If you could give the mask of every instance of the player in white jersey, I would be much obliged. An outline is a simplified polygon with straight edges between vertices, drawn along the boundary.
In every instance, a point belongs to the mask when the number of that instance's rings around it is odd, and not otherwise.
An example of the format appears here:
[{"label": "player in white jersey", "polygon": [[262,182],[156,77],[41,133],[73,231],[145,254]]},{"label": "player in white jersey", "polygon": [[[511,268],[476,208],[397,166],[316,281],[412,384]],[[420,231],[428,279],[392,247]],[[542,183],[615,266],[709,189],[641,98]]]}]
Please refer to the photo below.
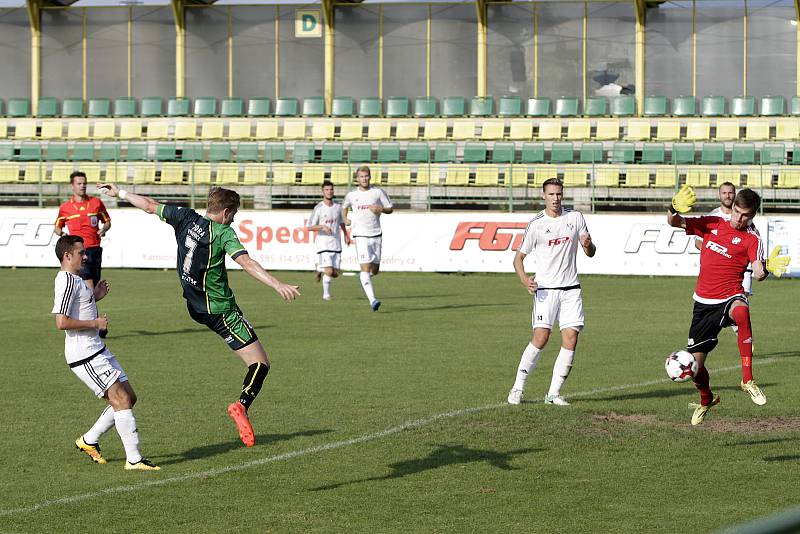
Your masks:
[{"label": "player in white jersey", "polygon": [[98,317],[96,302],[107,295],[109,287],[105,280],[100,280],[92,290],[80,276],[83,266],[88,259],[82,237],[75,235],[61,236],[56,245],[55,252],[62,266],[55,279],[55,293],[53,311],[57,328],[65,331],[65,356],[68,365],[75,374],[97,396],[105,399],[108,404],[90,430],[76,439],[75,446],[100,465],[107,462],[100,452],[99,443],[100,436],[114,426],[122,440],[126,455],[125,470],[156,470],[161,469],[142,456],[139,450],[139,435],[132,408],[137,398],[123,369],[99,337],[99,330],[108,327],[107,316]]},{"label": "player in white jersey", "polygon": [[[554,365],[550,387],[544,403],[559,405],[569,405],[559,393],[572,367],[579,333],[584,325],[584,318],[581,287],[578,279],[576,261],[579,244],[588,257],[593,257],[596,251],[582,214],[562,207],[563,185],[558,179],[547,179],[543,185],[543,198],[545,202],[545,209],[534,217],[527,227],[523,241],[514,257],[514,268],[520,280],[535,300],[532,316],[533,337],[522,354],[515,381],[507,399],[510,404],[517,404],[521,402],[526,380],[535,367],[542,351],[548,342],[553,325],[558,321],[562,339],[561,348]],[[527,276],[523,260],[532,252],[535,258],[536,272],[535,276]]]},{"label": "player in white jersey", "polygon": [[332,182],[325,180],[322,186],[323,200],[315,206],[309,219],[307,225],[308,230],[316,232],[315,243],[317,254],[316,268],[317,276],[321,275],[323,290],[323,300],[331,300],[330,288],[332,279],[339,276],[341,252],[341,237],[343,233],[345,241],[349,246],[350,242],[342,216],[342,205],[333,201],[334,189]]},{"label": "player in white jersey", "polygon": [[[387,194],[381,189],[370,185],[371,176],[369,166],[362,166],[357,169],[356,176],[358,188],[348,193],[344,199],[342,213],[346,225],[351,226],[351,232],[356,248],[359,263],[361,268],[360,279],[362,287],[373,311],[377,311],[382,303],[375,296],[371,281],[372,277],[378,274],[381,260],[382,234],[380,219],[381,214],[389,214],[393,212],[393,206]],[[352,220],[347,217],[352,209]]]}]

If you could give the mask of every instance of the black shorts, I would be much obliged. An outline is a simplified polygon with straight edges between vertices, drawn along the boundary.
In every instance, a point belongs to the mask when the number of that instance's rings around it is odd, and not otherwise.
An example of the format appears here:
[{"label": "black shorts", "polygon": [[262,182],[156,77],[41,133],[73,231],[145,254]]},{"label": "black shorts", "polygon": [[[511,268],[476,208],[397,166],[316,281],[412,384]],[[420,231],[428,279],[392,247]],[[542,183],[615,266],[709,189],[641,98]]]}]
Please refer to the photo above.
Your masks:
[{"label": "black shorts", "polygon": [[204,325],[221,336],[231,349],[235,351],[241,349],[258,340],[256,333],[250,324],[244,317],[239,308],[223,314],[211,314],[195,311],[187,304],[187,308],[192,319],[199,323]]},{"label": "black shorts", "polygon": [[692,322],[690,327],[687,348],[688,352],[710,353],[718,343],[717,336],[722,329],[735,324],[730,318],[729,312],[734,302],[739,301],[748,304],[747,298],[739,295],[717,304],[705,304],[694,301]]},{"label": "black shorts", "polygon": [[85,253],[87,257],[87,262],[83,265],[81,273],[81,278],[85,280],[92,280],[95,286],[97,285],[101,278],[102,256],[102,247],[93,247],[91,248],[86,248]]}]

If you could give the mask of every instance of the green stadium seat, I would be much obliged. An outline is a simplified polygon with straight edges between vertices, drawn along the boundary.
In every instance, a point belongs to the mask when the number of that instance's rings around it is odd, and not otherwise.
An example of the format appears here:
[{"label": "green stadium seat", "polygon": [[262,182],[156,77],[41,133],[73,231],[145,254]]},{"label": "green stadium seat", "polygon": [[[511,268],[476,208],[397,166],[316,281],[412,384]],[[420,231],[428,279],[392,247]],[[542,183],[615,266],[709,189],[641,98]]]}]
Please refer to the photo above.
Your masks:
[{"label": "green stadium seat", "polygon": [[614,143],[612,151],[611,163],[624,164],[630,164],[635,162],[635,145],[632,143]]},{"label": "green stadium seat", "polygon": [[452,163],[456,161],[457,145],[455,142],[441,142],[436,144],[434,151],[434,155],[433,162],[438,163]]},{"label": "green stadium seat", "polygon": [[701,151],[701,158],[700,163],[704,165],[719,165],[725,163],[725,147],[724,143],[703,143]]},{"label": "green stadium seat", "polygon": [[313,143],[299,142],[294,144],[293,148],[292,163],[307,163],[315,161],[315,146]]},{"label": "green stadium seat", "polygon": [[494,98],[490,96],[476,97],[471,98],[470,105],[469,115],[473,117],[488,117],[493,115],[494,109]]},{"label": "green stadium seat", "polygon": [[231,152],[231,147],[229,142],[211,142],[208,155],[208,161],[213,162],[228,162],[232,161]]},{"label": "green stadium seat", "polygon": [[0,161],[12,161],[14,158],[15,148],[13,142],[0,142]]},{"label": "green stadium seat", "polygon": [[587,97],[584,103],[584,116],[591,117],[599,117],[608,115],[608,100],[604,97]]},{"label": "green stadium seat", "polygon": [[696,101],[694,96],[688,96],[682,95],[673,98],[672,107],[672,113],[674,116],[685,117],[695,116],[696,112]]},{"label": "green stadium seat", "polygon": [[284,142],[273,142],[265,144],[264,157],[264,161],[269,162],[284,162],[286,159],[286,146]]},{"label": "green stadium seat", "polygon": [[240,117],[244,115],[244,99],[237,97],[230,98],[226,98],[221,101],[221,105],[220,116],[225,117]]},{"label": "green stadium seat", "polygon": [[726,101],[724,96],[706,96],[702,98],[701,111],[701,116],[717,117],[726,115]]},{"label": "green stadium seat", "polygon": [[755,98],[752,96],[738,96],[731,99],[730,109],[731,115],[738,117],[749,117],[755,115]]},{"label": "green stadium seat", "polygon": [[73,147],[73,151],[71,159],[74,161],[95,161],[95,147],[93,142],[77,142]]},{"label": "green stadium seat", "polygon": [[98,161],[104,162],[113,161],[119,161],[121,158],[121,146],[119,142],[103,142],[100,146],[98,154]]},{"label": "green stadium seat", "polygon": [[755,164],[755,145],[751,143],[735,143],[732,148],[731,159],[731,164],[740,165],[750,165]]},{"label": "green stadium seat", "polygon": [[177,157],[177,150],[176,143],[172,142],[160,142],[156,144],[155,161],[176,161]]},{"label": "green stadium seat", "polygon": [[482,142],[467,142],[464,147],[463,162],[466,163],[486,163],[487,151],[486,143]]},{"label": "green stadium seat", "polygon": [[94,98],[89,100],[88,105],[88,111],[87,113],[88,117],[109,117],[111,114],[111,100],[107,98]]},{"label": "green stadium seat", "polygon": [[30,101],[31,100],[23,98],[12,98],[8,100],[8,108],[7,113],[8,117],[17,118],[31,116]]},{"label": "green stadium seat", "polygon": [[442,116],[447,117],[459,117],[465,115],[465,98],[458,96],[451,96],[449,97],[444,97],[442,104]]},{"label": "green stadium seat", "polygon": [[[760,163],[764,165],[783,164],[786,159],[786,146],[782,143],[764,143],[761,148],[760,155]],[[796,149],[793,153],[793,158],[797,151]]]},{"label": "green stadium seat", "polygon": [[629,116],[634,116],[636,112],[636,103],[634,95],[620,95],[613,98],[611,102],[611,115],[616,117]]},{"label": "green stadium seat", "polygon": [[790,162],[792,165],[796,165],[800,164],[800,145],[795,145],[792,150],[792,153]]},{"label": "green stadium seat", "polygon": [[796,96],[793,96],[790,101],[790,108],[789,112],[791,116],[800,116],[800,97]]},{"label": "green stadium seat", "polygon": [[320,160],[323,163],[340,163],[344,161],[344,145],[340,142],[325,142],[322,146]]},{"label": "green stadium seat", "polygon": [[424,142],[412,142],[407,145],[405,160],[408,163],[426,163],[430,161],[430,148],[428,144]]},{"label": "green stadium seat", "polygon": [[259,144],[256,142],[241,142],[237,144],[235,157],[235,161],[239,163],[246,162],[256,162],[260,161],[259,152]]},{"label": "green stadium seat", "polygon": [[133,98],[126,98],[118,98],[114,100],[114,108],[113,113],[114,117],[132,117],[136,116],[136,100]]},{"label": "green stadium seat", "polygon": [[[319,117],[325,115],[325,102],[323,97],[306,97],[303,101],[303,116],[310,117]],[[275,115],[281,116],[280,112]],[[280,99],[278,105],[280,109]]]},{"label": "green stadium seat", "polygon": [[555,117],[573,117],[579,115],[579,101],[577,97],[571,97],[563,96],[556,99],[555,106]]},{"label": "green stadium seat", "polygon": [[694,164],[695,160],[695,148],[694,143],[674,143],[672,149],[672,164]]},{"label": "green stadium seat", "polygon": [[265,117],[270,115],[270,99],[266,97],[249,98],[248,104],[247,115],[251,117]]},{"label": "green stadium seat", "polygon": [[280,98],[276,100],[275,116],[280,117],[295,117],[298,115],[299,105],[297,98]]},{"label": "green stadium seat", "polygon": [[160,97],[144,97],[141,101],[141,117],[158,117],[163,116],[163,99]]},{"label": "green stadium seat", "polygon": [[513,163],[515,160],[515,144],[512,142],[496,142],[493,147],[491,154],[491,163]]},{"label": "green stadium seat", "polygon": [[550,116],[550,112],[551,102],[549,98],[542,97],[544,98],[528,98],[527,105],[526,115],[530,117],[545,117]]},{"label": "green stadium seat", "polygon": [[168,100],[167,111],[167,116],[172,117],[184,117],[189,115],[190,111],[190,103],[189,99],[185,98],[171,98]]},{"label": "green stadium seat", "polygon": [[540,163],[544,163],[545,159],[545,148],[544,143],[524,143],[522,147],[521,156],[521,162],[531,164]]},{"label": "green stadium seat", "polygon": [[202,142],[185,142],[182,147],[179,157],[180,161],[191,161],[189,162],[203,161],[204,157],[204,147]]},{"label": "green stadium seat", "polygon": [[377,157],[377,162],[382,163],[395,163],[400,162],[400,144],[395,142],[383,142],[378,144]]},{"label": "green stadium seat", "polygon": [[646,164],[662,164],[666,162],[665,151],[665,143],[644,143],[642,148],[641,163]]},{"label": "green stadium seat", "polygon": [[385,116],[390,118],[407,117],[409,116],[409,99],[405,97],[392,96],[387,98],[386,105],[386,111]]},{"label": "green stadium seat", "polygon": [[40,161],[42,158],[42,149],[41,145],[37,142],[25,142],[20,145],[19,154],[17,159],[21,161]]},{"label": "green stadium seat", "polygon": [[522,101],[520,97],[516,96],[504,96],[500,98],[498,106],[498,116],[505,117],[517,117],[522,116]]},{"label": "green stadium seat", "polygon": [[363,163],[372,161],[372,145],[368,142],[355,142],[350,144],[348,151],[348,162],[353,163]]},{"label": "green stadium seat", "polygon": [[49,98],[40,98],[38,101],[38,106],[37,117],[54,117],[58,115],[58,103],[56,99],[47,97]]},{"label": "green stadium seat", "polygon": [[126,161],[148,161],[148,144],[145,142],[132,142],[128,144],[127,148]]},{"label": "green stadium seat", "polygon": [[414,116],[424,118],[437,116],[437,102],[435,98],[431,97],[417,97],[414,102]]},{"label": "green stadium seat", "polygon": [[574,147],[572,142],[553,142],[551,148],[550,163],[574,163]]},{"label": "green stadium seat", "polygon": [[380,117],[382,114],[382,100],[377,97],[364,97],[360,99],[359,106],[359,116],[366,117]]},{"label": "green stadium seat", "polygon": [[766,96],[761,98],[760,109],[760,115],[765,116],[782,116],[785,112],[785,100],[783,96]]},{"label": "green stadium seat", "polygon": [[197,117],[212,117],[217,115],[217,101],[215,97],[197,97],[194,102],[193,109],[193,115]]},{"label": "green stadium seat", "polygon": [[600,163],[605,163],[605,151],[602,142],[586,142],[581,144],[579,152],[579,163],[585,164]]},{"label": "green stadium seat", "polygon": [[667,96],[658,95],[650,95],[645,97],[644,102],[644,107],[643,116],[665,116],[669,113]]},{"label": "green stadium seat", "polygon": [[68,154],[69,151],[67,143],[63,142],[51,142],[47,144],[47,148],[45,156],[45,160],[50,161],[66,161],[69,159]]},{"label": "green stadium seat", "polygon": [[354,101],[352,97],[334,97],[332,104],[332,117],[351,117],[354,113]]}]

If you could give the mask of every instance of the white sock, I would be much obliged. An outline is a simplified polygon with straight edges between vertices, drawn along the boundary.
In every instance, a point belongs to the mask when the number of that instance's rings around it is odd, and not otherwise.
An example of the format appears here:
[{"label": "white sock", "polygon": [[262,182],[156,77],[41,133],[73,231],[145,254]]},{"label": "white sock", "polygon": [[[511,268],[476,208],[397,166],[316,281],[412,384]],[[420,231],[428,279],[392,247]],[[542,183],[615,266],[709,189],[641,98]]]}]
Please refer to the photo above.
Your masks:
[{"label": "white sock", "polygon": [[554,365],[550,388],[547,396],[556,396],[560,395],[560,391],[571,370],[574,358],[574,351],[561,347],[559,354]]},{"label": "white sock", "polygon": [[370,303],[376,300],[371,282],[372,273],[362,271],[360,274],[360,281],[363,289]]},{"label": "white sock", "polygon": [[330,288],[332,280],[332,279],[329,275],[325,274],[322,277],[323,297],[330,297]]},{"label": "white sock", "polygon": [[530,342],[525,349],[522,355],[518,369],[515,382],[512,389],[524,390],[525,384],[528,377],[535,367],[539,359],[542,350],[537,348]]},{"label": "white sock", "polygon": [[132,464],[141,461],[142,457],[139,451],[139,436],[135,418],[131,409],[115,411],[114,416],[117,431],[122,441],[126,454],[127,461]]},{"label": "white sock", "polygon": [[112,407],[109,404],[101,413],[98,419],[90,429],[90,430],[83,435],[84,441],[89,444],[94,444],[98,443],[101,436],[115,424],[114,413],[115,413]]}]

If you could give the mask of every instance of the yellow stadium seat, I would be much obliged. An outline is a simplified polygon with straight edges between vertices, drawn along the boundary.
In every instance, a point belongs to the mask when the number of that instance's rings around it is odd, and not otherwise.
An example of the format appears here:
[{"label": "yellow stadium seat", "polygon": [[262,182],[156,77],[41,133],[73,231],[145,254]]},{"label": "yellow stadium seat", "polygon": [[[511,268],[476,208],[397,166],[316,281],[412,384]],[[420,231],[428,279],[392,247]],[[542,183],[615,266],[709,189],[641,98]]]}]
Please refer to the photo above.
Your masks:
[{"label": "yellow stadium seat", "polygon": [[[213,120],[207,120],[202,122],[201,129],[201,139],[208,140],[218,140],[224,138],[224,125],[223,121]],[[180,138],[177,135],[177,127],[176,130],[176,138]]]},{"label": "yellow stadium seat", "polygon": [[423,139],[428,140],[439,140],[447,138],[447,124],[446,120],[440,119],[429,119],[425,121]]},{"label": "yellow stadium seat", "polygon": [[150,184],[155,183],[156,168],[155,163],[151,163],[138,163],[134,165],[133,176],[133,180],[135,184]]},{"label": "yellow stadium seat", "polygon": [[313,120],[312,126],[311,139],[320,140],[334,139],[335,124],[333,120]]},{"label": "yellow stadium seat", "polygon": [[235,163],[219,163],[216,167],[216,179],[215,183],[222,184],[239,184],[239,165]]},{"label": "yellow stadium seat", "polygon": [[360,140],[363,136],[363,122],[359,119],[350,119],[341,121],[340,128],[340,134],[339,136],[340,140]]},{"label": "yellow stadium seat", "polygon": [[637,187],[641,188],[649,186],[650,174],[650,169],[647,168],[626,167],[626,179],[623,185],[626,187]]},{"label": "yellow stadium seat", "polygon": [[189,171],[189,183],[206,185],[211,183],[211,164],[208,163],[194,162]]},{"label": "yellow stadium seat", "polygon": [[45,180],[46,174],[46,170],[44,166],[38,163],[29,163],[24,167],[23,180],[27,183],[37,183]]},{"label": "yellow stadium seat", "polygon": [[67,139],[89,139],[90,125],[89,121],[81,120],[72,120],[68,122],[67,133]]},{"label": "yellow stadium seat", "polygon": [[343,164],[339,164],[335,165],[330,165],[330,176],[331,182],[335,185],[349,185],[352,174],[349,165]]},{"label": "yellow stadium seat", "polygon": [[324,179],[325,170],[323,165],[317,164],[304,164],[301,169],[301,179],[300,183],[303,185],[321,185]]},{"label": "yellow stadium seat", "polygon": [[469,183],[469,169],[467,166],[455,165],[449,165],[446,169],[445,186],[467,186]]},{"label": "yellow stadium seat", "polygon": [[714,139],[717,141],[738,141],[740,137],[739,128],[739,121],[736,119],[721,119],[716,122],[716,133]]},{"label": "yellow stadium seat", "polygon": [[256,130],[255,139],[262,140],[271,140],[278,139],[278,120],[259,120],[256,124]]},{"label": "yellow stadium seat", "polygon": [[228,127],[228,140],[245,140],[251,138],[250,132],[251,128],[249,120],[230,120]]},{"label": "yellow stadium seat", "polygon": [[380,165],[370,164],[371,182],[376,185],[381,185],[383,182],[383,175],[384,167]]},{"label": "yellow stadium seat", "polygon": [[398,120],[396,127],[395,140],[414,140],[418,138],[419,134],[419,125],[417,120]]},{"label": "yellow stadium seat", "polygon": [[282,138],[286,140],[301,140],[306,138],[306,124],[304,119],[299,119],[297,120],[286,120],[283,124],[283,133]]},{"label": "yellow stadium seat", "polygon": [[783,141],[786,140],[796,140],[800,139],[800,119],[778,119],[776,122],[776,134],[775,139]]},{"label": "yellow stadium seat", "polygon": [[87,162],[81,162],[79,169],[86,174],[88,184],[100,183],[101,166],[99,163]]},{"label": "yellow stadium seat", "polygon": [[594,182],[595,186],[608,187],[619,187],[620,169],[618,166],[596,166],[594,169]]},{"label": "yellow stadium seat", "polygon": [[561,138],[561,120],[557,119],[546,119],[540,121],[537,138],[541,140],[557,140]]},{"label": "yellow stadium seat", "polygon": [[676,168],[672,166],[658,166],[656,169],[655,187],[667,187],[674,188],[676,184]]},{"label": "yellow stadium seat", "polygon": [[778,170],[778,178],[776,187],[781,188],[800,188],[800,168],[794,167],[780,167]]},{"label": "yellow stadium seat", "polygon": [[557,167],[553,165],[543,165],[534,167],[533,173],[534,177],[534,186],[541,187],[544,182],[549,179],[558,177]]},{"label": "yellow stadium seat", "polygon": [[502,140],[504,137],[505,124],[503,120],[496,120],[484,120],[482,124],[480,139],[485,140]]},{"label": "yellow stadium seat", "polygon": [[651,137],[651,125],[649,120],[645,119],[630,119],[627,123],[627,130],[625,138],[630,141],[649,141]]},{"label": "yellow stadium seat", "polygon": [[161,139],[165,139],[169,138],[169,121],[165,120],[153,120],[147,122],[147,133],[146,138],[150,140]]},{"label": "yellow stadium seat", "polygon": [[372,140],[385,140],[391,138],[391,124],[390,120],[379,119],[375,120],[371,120],[368,122],[367,133],[367,139]]},{"label": "yellow stadium seat", "polygon": [[7,122],[8,121],[0,119],[0,139],[3,139],[8,137],[8,133]]},{"label": "yellow stadium seat", "polygon": [[529,170],[526,165],[516,165],[511,167],[511,175],[510,182],[513,187],[528,187]]},{"label": "yellow stadium seat", "polygon": [[[431,184],[431,166],[423,164],[417,167],[416,170],[415,185],[426,186]],[[436,181],[436,185],[438,185],[438,178]],[[438,177],[438,173],[436,176]]]},{"label": "yellow stadium seat", "polygon": [[495,165],[482,165],[477,167],[475,175],[475,186],[488,186],[495,187],[499,186],[499,167]]},{"label": "yellow stadium seat", "polygon": [[598,119],[595,138],[597,140],[618,140],[619,136],[620,124],[618,119]]},{"label": "yellow stadium seat", "polygon": [[0,183],[15,183],[19,181],[19,173],[20,167],[17,163],[4,162],[0,164]]},{"label": "yellow stadium seat", "polygon": [[139,120],[126,120],[121,123],[120,132],[120,139],[127,140],[134,140],[142,138],[142,122]]},{"label": "yellow stadium seat", "polygon": [[114,120],[96,120],[93,125],[91,139],[114,139],[116,136],[116,124]]},{"label": "yellow stadium seat", "polygon": [[254,163],[256,164],[246,164],[244,167],[244,184],[267,184],[268,164]]},{"label": "yellow stadium seat", "polygon": [[294,164],[278,163],[272,165],[271,172],[272,170],[272,178],[271,183],[274,185],[294,185],[296,178],[296,169]]},{"label": "yellow stadium seat", "polygon": [[750,166],[746,168],[746,180],[744,184],[746,187],[753,188],[758,188],[771,187],[772,177],[772,170],[768,167]]},{"label": "yellow stadium seat", "polygon": [[61,139],[63,136],[63,122],[60,120],[47,120],[42,123],[40,134],[40,139]]},{"label": "yellow stadium seat", "polygon": [[733,167],[718,168],[716,171],[716,183],[719,185],[725,182],[729,182],[733,184],[737,187],[739,187],[741,182],[741,168],[738,166],[731,166]]},{"label": "yellow stadium seat", "polygon": [[568,120],[567,129],[567,140],[589,140],[591,133],[590,121],[585,119],[574,119]]},{"label": "yellow stadium seat", "polygon": [[745,131],[745,140],[750,141],[769,140],[770,136],[769,120],[751,120],[746,122]]},{"label": "yellow stadium seat", "polygon": [[689,167],[686,171],[686,184],[695,187],[710,187],[710,171],[708,167]]},{"label": "yellow stadium seat", "polygon": [[50,181],[53,183],[69,183],[70,179],[69,178],[70,174],[74,171],[74,166],[69,163],[54,163],[52,167],[51,173],[51,177]]},{"label": "yellow stadium seat", "polygon": [[126,163],[110,163],[106,165],[105,172],[105,181],[113,183],[126,183],[128,180],[128,167]]},{"label": "yellow stadium seat", "polygon": [[194,120],[180,120],[175,122],[174,136],[172,136],[176,139],[195,139],[197,136],[197,122]]},{"label": "yellow stadium seat", "polygon": [[656,140],[662,141],[669,140],[676,140],[680,139],[680,121],[667,119],[662,119],[657,121],[656,134]]},{"label": "yellow stadium seat", "polygon": [[475,133],[476,124],[474,120],[465,119],[461,120],[456,120],[453,122],[452,137],[453,140],[467,140],[476,138]]},{"label": "yellow stadium seat", "polygon": [[407,165],[392,164],[394,165],[386,166],[387,174],[387,185],[400,186],[406,186],[411,184],[411,168]]},{"label": "yellow stadium seat", "polygon": [[160,184],[183,184],[183,163],[162,163],[160,171]]},{"label": "yellow stadium seat", "polygon": [[702,141],[710,139],[710,122],[706,120],[688,120],[687,127],[686,140],[691,141]]},{"label": "yellow stadium seat", "polygon": [[588,168],[581,166],[568,166],[564,172],[564,178],[563,182],[566,187],[585,186],[587,181],[587,176]]},{"label": "yellow stadium seat", "polygon": [[14,137],[17,139],[31,139],[36,137],[37,128],[36,121],[32,119],[22,119],[16,121],[15,126],[15,132]]},{"label": "yellow stadium seat", "polygon": [[531,140],[533,136],[533,121],[528,119],[511,120],[509,139],[512,140]]}]

